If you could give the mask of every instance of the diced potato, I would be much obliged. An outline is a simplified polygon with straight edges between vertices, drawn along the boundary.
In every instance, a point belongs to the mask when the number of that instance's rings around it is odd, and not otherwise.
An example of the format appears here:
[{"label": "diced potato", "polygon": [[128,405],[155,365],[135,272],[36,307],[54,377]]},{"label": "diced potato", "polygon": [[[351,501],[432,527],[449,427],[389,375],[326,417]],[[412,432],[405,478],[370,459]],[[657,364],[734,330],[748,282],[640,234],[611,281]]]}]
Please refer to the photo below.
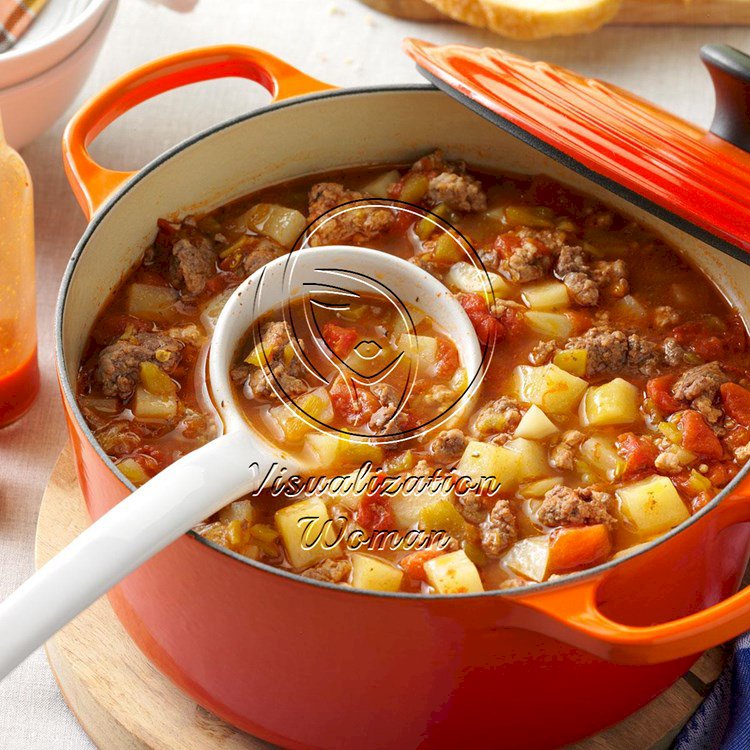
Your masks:
[{"label": "diced potato", "polygon": [[397,527],[401,529],[414,529],[418,527],[422,511],[427,507],[433,505],[440,500],[450,502],[453,496],[453,491],[442,484],[437,492],[437,483],[426,490],[420,491],[426,482],[414,487],[414,481],[409,481],[398,494],[389,494],[391,509]]},{"label": "diced potato", "polygon": [[523,416],[514,433],[514,437],[536,440],[542,440],[558,432],[558,428],[537,405],[533,404],[531,406]]},{"label": "diced potato", "polygon": [[390,563],[370,555],[355,553],[351,555],[352,569],[352,585],[356,588],[380,591],[394,592],[399,590],[403,577],[403,572]]},{"label": "diced potato", "polygon": [[541,336],[550,339],[567,339],[570,335],[573,329],[573,322],[568,316],[558,313],[531,310],[525,313],[524,317],[527,324],[530,328]]},{"label": "diced potato", "polygon": [[522,298],[527,306],[536,310],[552,310],[569,307],[569,297],[567,288],[563,283],[553,280],[549,280],[536,283],[525,285],[522,290]]},{"label": "diced potato", "polygon": [[632,319],[641,319],[646,317],[647,312],[643,305],[634,297],[628,294],[619,300],[614,304],[612,309],[618,316],[629,317]]},{"label": "diced potato", "polygon": [[138,386],[134,395],[132,409],[134,415],[137,419],[146,421],[153,420],[170,420],[176,416],[178,407],[178,401],[175,395],[164,396],[151,393],[141,386]]},{"label": "diced potato", "polygon": [[444,532],[457,539],[463,538],[466,528],[466,522],[453,504],[448,500],[433,500],[423,507],[419,515],[419,528],[429,532]]},{"label": "diced potato", "polygon": [[418,335],[402,334],[399,340],[399,348],[418,360],[418,368],[422,373],[431,372],[434,368],[437,357],[438,341],[434,337]]},{"label": "diced potato", "polygon": [[534,228],[550,228],[554,226],[555,218],[555,213],[551,208],[542,206],[508,205],[505,210],[506,221],[510,227],[522,226]]},{"label": "diced potato", "polygon": [[170,287],[165,287],[140,283],[134,283],[127,286],[126,297],[126,312],[135,317],[159,323],[168,323],[175,319],[176,315],[175,304],[179,296],[177,291]]},{"label": "diced potato", "polygon": [[115,464],[120,471],[130,482],[136,486],[140,486],[147,482],[150,477],[145,471],[139,462],[132,458],[123,458]]},{"label": "diced potato", "polygon": [[520,458],[519,454],[497,445],[470,440],[457,466],[457,475],[469,477],[475,482],[481,482],[483,489],[505,491],[517,483]]},{"label": "diced potato", "polygon": [[306,435],[306,447],[319,467],[324,468],[345,465],[361,465],[368,461],[377,466],[383,460],[383,449],[378,445],[327,433],[314,433]]},{"label": "diced potato", "polygon": [[234,501],[219,511],[218,516],[221,521],[228,522],[236,520],[242,521],[246,521],[253,523],[255,519],[255,509],[253,506],[252,501],[248,499]]},{"label": "diced potato", "polygon": [[624,462],[617,453],[612,443],[604,437],[594,436],[584,441],[580,447],[580,453],[588,464],[603,477],[607,478],[611,481],[620,476],[624,468]]},{"label": "diced potato", "polygon": [[[296,407],[302,412],[301,416],[295,413],[295,407],[286,404],[282,404],[271,408],[268,413],[275,419],[282,429],[287,440],[296,442],[302,439],[310,430],[314,429],[314,424],[311,420],[317,420],[325,425],[330,423],[334,415],[332,403],[328,392],[322,387],[296,398]],[[311,419],[305,420],[302,415],[306,415]]]},{"label": "diced potato", "polygon": [[351,510],[355,510],[359,504],[360,500],[367,494],[369,481],[376,475],[372,472],[365,472],[358,469],[349,474],[337,475],[330,480],[326,490],[326,501],[329,505],[334,503],[343,505]]},{"label": "diced potato", "polygon": [[639,417],[639,391],[635,386],[621,378],[616,378],[611,381],[600,386],[591,386],[586,392],[580,406],[579,417],[584,426],[624,425],[637,421]]},{"label": "diced potato", "polygon": [[426,316],[424,312],[414,307],[408,306],[408,311],[411,318],[411,322],[407,320],[400,314],[396,314],[395,319],[392,324],[392,334],[395,336],[401,334],[403,335],[408,333],[412,330],[412,325],[417,326],[420,322],[424,320]]},{"label": "diced potato", "polygon": [[490,291],[494,292],[495,297],[506,298],[512,294],[512,288],[500,275],[493,272],[486,272],[465,261],[460,261],[452,265],[445,278],[446,284],[463,292],[470,293],[483,293],[490,297]]},{"label": "diced potato", "polygon": [[291,565],[298,569],[307,567],[329,557],[337,557],[340,553],[339,546],[336,542],[336,532],[330,519],[327,507],[319,498],[311,498],[280,509],[275,514],[275,522]]},{"label": "diced potato", "polygon": [[299,211],[276,204],[261,203],[252,207],[237,220],[237,225],[264,235],[274,240],[286,248],[291,248],[297,239],[305,229],[307,225],[306,217]]},{"label": "diced potato", "polygon": [[518,481],[523,482],[545,476],[551,473],[551,468],[548,462],[546,449],[540,443],[524,438],[516,438],[506,443],[503,447],[518,454],[519,458],[518,469]]},{"label": "diced potato", "polygon": [[519,494],[525,498],[542,498],[549,490],[563,482],[562,477],[551,477],[537,480],[523,485],[519,488]]},{"label": "diced potato", "polygon": [[522,401],[539,406],[545,412],[551,414],[564,414],[574,410],[588,385],[586,381],[565,371],[553,364],[549,364],[539,367],[535,367],[522,365],[515,368],[513,377],[516,391]]},{"label": "diced potato", "polygon": [[177,384],[159,366],[152,362],[147,361],[140,364],[139,375],[139,380],[141,384],[146,390],[155,395],[164,396],[172,396],[176,394],[177,390]]},{"label": "diced potato", "polygon": [[547,576],[549,563],[549,535],[540,535],[523,539],[515,543],[502,559],[503,564],[515,573],[527,579],[537,582],[544,581]]},{"label": "diced potato", "polygon": [[621,512],[630,522],[642,539],[646,539],[669,530],[689,518],[690,514],[669,477],[655,475],[644,480],[623,487],[616,492],[620,502]]},{"label": "diced potato", "polygon": [[370,195],[376,198],[384,199],[389,197],[389,188],[400,180],[400,173],[394,169],[381,174],[376,177],[368,183],[362,188],[362,192],[367,195]]},{"label": "diced potato", "polygon": [[555,365],[568,372],[579,377],[583,377],[586,372],[588,354],[586,349],[571,349],[559,351],[555,354],[552,361]]},{"label": "diced potato", "polygon": [[424,570],[429,584],[440,594],[477,593],[484,591],[477,567],[468,557],[463,550],[454,552],[439,556],[430,560],[424,564]]}]

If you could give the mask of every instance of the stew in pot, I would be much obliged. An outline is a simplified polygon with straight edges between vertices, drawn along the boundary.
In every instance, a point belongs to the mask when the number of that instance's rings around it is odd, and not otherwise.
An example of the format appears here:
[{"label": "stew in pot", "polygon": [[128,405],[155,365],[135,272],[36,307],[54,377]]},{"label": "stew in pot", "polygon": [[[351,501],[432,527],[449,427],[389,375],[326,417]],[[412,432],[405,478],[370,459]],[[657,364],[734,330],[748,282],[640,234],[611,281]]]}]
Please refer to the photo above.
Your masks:
[{"label": "stew in pot", "polygon": [[[78,377],[78,402],[98,442],[127,478],[138,486],[174,460],[216,436],[219,424],[204,382],[207,341],[224,300],[245,277],[290,250],[309,225],[308,244],[359,244],[394,253],[435,274],[459,299],[482,342],[495,344],[477,399],[437,429],[414,430],[439,415],[467,386],[457,347],[418,310],[411,310],[412,332],[377,299],[337,300],[316,307],[316,326],[300,336],[288,315],[304,316],[303,300],[264,318],[238,351],[231,376],[248,421],[273,443],[313,459],[326,480],[270,487],[233,503],[195,531],[236,553],[322,581],[382,591],[457,593],[523,586],[599,564],[680,525],[726,485],[750,456],[750,381],[746,331],[740,318],[709,280],[652,231],[545,176],[489,175],[446,160],[438,150],[409,166],[370,168],[311,177],[265,190],[202,215],[159,221],[155,241],[95,322]],[[364,387],[317,353],[324,349],[349,366],[388,372]],[[394,210],[397,200],[432,211],[421,216]],[[471,242],[477,256],[468,253],[450,226]],[[376,206],[350,204],[366,198],[382,199]]]}]

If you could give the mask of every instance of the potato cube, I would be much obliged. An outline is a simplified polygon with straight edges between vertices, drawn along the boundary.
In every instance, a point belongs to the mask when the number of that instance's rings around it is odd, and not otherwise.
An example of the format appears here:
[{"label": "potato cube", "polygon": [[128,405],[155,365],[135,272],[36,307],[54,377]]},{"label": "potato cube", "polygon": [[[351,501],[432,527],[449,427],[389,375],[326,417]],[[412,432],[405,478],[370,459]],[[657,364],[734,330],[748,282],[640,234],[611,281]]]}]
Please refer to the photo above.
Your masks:
[{"label": "potato cube", "polygon": [[593,386],[588,388],[580,405],[579,416],[583,426],[598,426],[631,424],[639,419],[639,407],[640,393],[635,386],[621,378],[616,378],[611,381],[600,386]]},{"label": "potato cube", "polygon": [[558,485],[563,483],[563,479],[559,476],[540,479],[523,485],[519,489],[519,494],[525,498],[542,498],[549,490]]},{"label": "potato cube", "polygon": [[586,373],[588,354],[586,349],[566,349],[556,353],[553,358],[553,363],[562,369],[576,376],[583,377]]},{"label": "potato cube", "polygon": [[400,173],[396,170],[390,170],[377,176],[362,188],[362,192],[366,195],[378,198],[384,199],[389,197],[389,191],[390,187],[400,180]]},{"label": "potato cube", "polygon": [[399,339],[399,348],[410,356],[416,361],[418,369],[422,374],[432,372],[434,369],[437,358],[438,343],[436,338],[427,336],[404,334]]},{"label": "potato cube", "polygon": [[573,329],[573,321],[566,315],[557,313],[532,310],[525,313],[525,321],[530,328],[541,336],[548,339],[567,339],[570,335]]},{"label": "potato cube", "polygon": [[131,409],[135,417],[140,420],[149,421],[164,421],[172,419],[176,416],[178,407],[178,401],[175,395],[168,395],[168,396],[153,394],[141,386],[137,386]]},{"label": "potato cube", "polygon": [[457,466],[457,475],[471,477],[474,482],[481,482],[483,488],[493,491],[504,491],[514,486],[517,480],[520,458],[519,454],[497,445],[470,440]]},{"label": "potato cube", "polygon": [[624,462],[617,453],[611,441],[599,436],[594,436],[584,441],[580,447],[581,454],[585,461],[601,475],[611,481],[620,476],[624,468]]},{"label": "potato cube", "polygon": [[[282,429],[287,440],[294,442],[301,440],[305,434],[314,428],[314,420],[319,420],[323,425],[329,424],[334,415],[332,403],[328,392],[323,388],[319,388],[297,398],[295,406],[284,404],[270,408],[269,413],[276,421]],[[301,414],[296,414],[296,408],[300,410]]]},{"label": "potato cube", "polygon": [[251,500],[245,499],[232,502],[219,511],[218,515],[220,520],[225,522],[229,522],[237,520],[242,521],[254,522],[256,514]]},{"label": "potato cube", "polygon": [[478,593],[484,591],[477,567],[468,557],[463,550],[454,552],[439,556],[425,563],[424,568],[428,582],[439,594]]},{"label": "potato cube", "polygon": [[533,404],[531,406],[523,416],[514,433],[514,437],[536,440],[542,440],[558,432],[558,428],[537,405]]},{"label": "potato cube", "polygon": [[452,265],[445,278],[445,282],[449,287],[457,289],[462,292],[483,294],[490,299],[493,292],[495,297],[506,298],[512,294],[512,288],[499,274],[492,272],[487,272],[465,261],[460,261]]},{"label": "potato cube", "polygon": [[403,577],[403,572],[390,563],[370,555],[355,553],[351,555],[352,567],[352,585],[356,588],[379,591],[394,592],[399,590]]},{"label": "potato cube", "polygon": [[453,495],[452,490],[442,483],[434,482],[428,485],[427,481],[418,483],[414,480],[409,479],[398,494],[389,494],[391,509],[396,525],[400,529],[413,529],[418,527],[423,509],[442,501],[451,502]]},{"label": "potato cube", "polygon": [[276,204],[261,203],[252,207],[237,220],[237,225],[269,237],[285,247],[290,248],[305,229],[307,225],[306,217],[299,211]]},{"label": "potato cube", "polygon": [[359,466],[369,461],[376,465],[383,461],[383,450],[381,446],[329,433],[311,433],[306,436],[306,447],[316,465],[322,468],[345,466]]},{"label": "potato cube", "polygon": [[339,546],[336,542],[336,530],[331,522],[327,506],[318,498],[311,498],[280,509],[275,514],[275,523],[279,532],[291,565],[297,569],[308,567],[324,559],[340,555]]},{"label": "potato cube", "polygon": [[523,438],[515,438],[502,446],[506,449],[517,453],[519,457],[518,472],[518,481],[523,482],[551,474],[551,468],[547,459],[547,451],[540,443]]},{"label": "potato cube", "polygon": [[642,539],[646,539],[669,530],[689,518],[690,514],[672,482],[668,477],[655,475],[644,480],[630,484],[618,490],[616,494],[619,499],[621,511],[630,522]]},{"label": "potato cube", "polygon": [[545,412],[551,414],[566,414],[576,407],[583,393],[589,385],[586,381],[565,371],[553,364],[549,364],[541,367],[521,366],[516,367],[514,371],[515,388],[521,400],[538,406]]},{"label": "potato cube", "polygon": [[544,581],[547,576],[549,561],[549,535],[541,535],[525,538],[515,543],[502,559],[504,565],[518,575],[536,582]]},{"label": "potato cube", "polygon": [[123,458],[117,462],[116,466],[119,470],[130,482],[136,486],[140,486],[146,482],[150,478],[141,465],[134,458]]},{"label": "potato cube", "polygon": [[151,285],[140,283],[134,283],[127,286],[126,297],[126,309],[129,314],[135,317],[159,323],[169,323],[176,317],[175,303],[179,296],[177,291],[170,287]]},{"label": "potato cube", "polygon": [[567,307],[569,306],[569,298],[567,288],[562,282],[552,280],[525,285],[522,290],[522,298],[526,305],[531,308],[537,310],[554,310]]},{"label": "potato cube", "polygon": [[146,390],[155,395],[164,396],[174,396],[177,391],[177,385],[161,367],[154,363],[149,361],[145,361],[140,363],[139,379],[140,383]]}]

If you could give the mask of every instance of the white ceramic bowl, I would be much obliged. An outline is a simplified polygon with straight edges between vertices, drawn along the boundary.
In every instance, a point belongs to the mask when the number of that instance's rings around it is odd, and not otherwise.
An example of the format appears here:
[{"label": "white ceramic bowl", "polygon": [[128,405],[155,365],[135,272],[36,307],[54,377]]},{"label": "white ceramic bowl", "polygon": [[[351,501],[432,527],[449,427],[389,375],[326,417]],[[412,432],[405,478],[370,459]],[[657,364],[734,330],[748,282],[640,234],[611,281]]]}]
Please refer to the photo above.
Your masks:
[{"label": "white ceramic bowl", "polygon": [[48,0],[48,4],[38,18],[14,48],[0,55],[0,90],[24,82],[54,67],[66,59],[88,39],[101,20],[112,0]]},{"label": "white ceramic bowl", "polygon": [[22,148],[50,127],[69,107],[83,86],[96,60],[116,12],[117,0],[106,0],[104,14],[89,35],[78,48],[53,67],[23,82],[0,90],[0,111],[8,144],[17,149]]}]

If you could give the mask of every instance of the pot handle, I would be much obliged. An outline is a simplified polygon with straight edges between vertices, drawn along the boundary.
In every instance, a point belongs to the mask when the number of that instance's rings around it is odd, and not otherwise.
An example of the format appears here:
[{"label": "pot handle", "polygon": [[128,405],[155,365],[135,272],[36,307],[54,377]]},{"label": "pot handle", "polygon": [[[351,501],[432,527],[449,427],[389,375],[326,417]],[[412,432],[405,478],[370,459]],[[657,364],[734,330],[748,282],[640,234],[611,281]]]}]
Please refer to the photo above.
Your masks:
[{"label": "pot handle", "polygon": [[[649,626],[628,626],[610,619],[599,609],[597,592],[605,577],[598,576],[568,587],[556,588],[523,596],[520,602],[543,616],[534,629],[608,661],[623,664],[642,665],[666,662],[697,654],[738,636],[750,628],[750,586],[712,606],[676,620]],[[728,498],[711,512],[721,514],[717,528],[723,530],[735,524],[750,521],[750,507],[747,491],[738,486],[735,490],[736,497]]]},{"label": "pot handle", "polygon": [[184,51],[152,61],[122,76],[84,104],[71,120],[65,130],[62,147],[64,163],[70,184],[84,212],[89,219],[108,198],[136,173],[106,169],[95,162],[88,151],[89,144],[114,120],[137,105],[164,92],[194,83],[224,77],[243,77],[261,84],[270,92],[273,101],[335,88],[305,74],[269,53],[253,48],[234,45],[223,45]]}]

